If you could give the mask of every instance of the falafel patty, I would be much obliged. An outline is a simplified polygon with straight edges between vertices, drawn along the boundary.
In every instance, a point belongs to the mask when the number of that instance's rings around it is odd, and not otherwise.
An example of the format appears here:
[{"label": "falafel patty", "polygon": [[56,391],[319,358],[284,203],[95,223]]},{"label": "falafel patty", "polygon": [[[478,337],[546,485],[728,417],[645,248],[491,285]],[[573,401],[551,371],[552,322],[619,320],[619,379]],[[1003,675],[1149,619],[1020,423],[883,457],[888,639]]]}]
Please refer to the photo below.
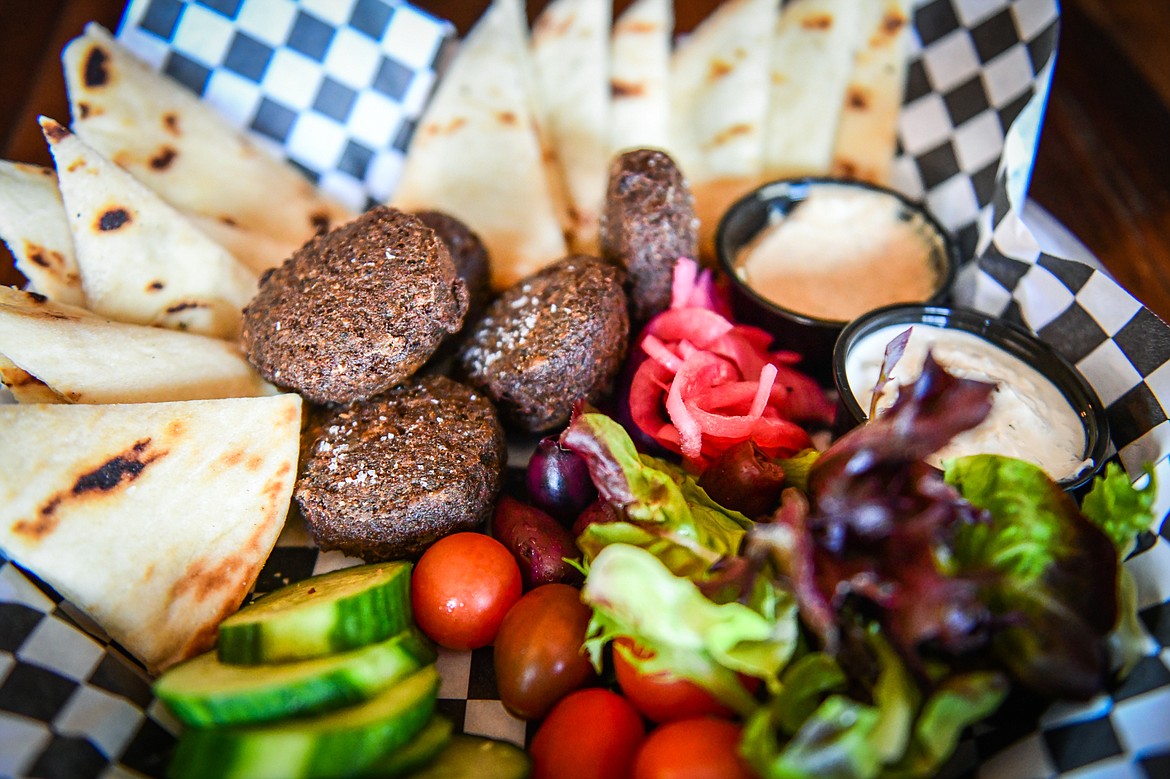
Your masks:
[{"label": "falafel patty", "polygon": [[563,259],[514,284],[495,299],[472,329],[458,355],[459,370],[468,383],[489,395],[506,421],[527,432],[545,432],[566,423],[577,400],[595,403],[610,393],[625,355],[629,331],[627,303],[618,268],[595,257],[575,255]]},{"label": "falafel patty", "polygon": [[674,267],[680,256],[697,260],[699,222],[695,214],[694,199],[686,180],[672,158],[664,152],[652,149],[635,149],[619,155],[611,161],[605,205],[601,219],[600,243],[603,258],[625,269],[633,319],[637,323],[645,323],[657,313],[670,307]]},{"label": "falafel patty", "polygon": [[464,223],[452,215],[436,210],[416,211],[416,216],[434,231],[447,248],[459,276],[464,282],[469,294],[468,310],[464,320],[465,325],[473,323],[486,307],[492,296],[490,281],[490,267],[487,250],[480,237]]},{"label": "falafel patty", "polygon": [[430,376],[409,382],[375,398],[332,411],[321,423],[321,432],[305,462],[293,493],[311,533],[322,550],[336,549],[369,562],[418,557],[433,541],[454,532],[471,529],[488,518],[501,487],[507,454],[505,436],[494,407],[483,394],[444,376]]},{"label": "falafel patty", "polygon": [[244,308],[241,341],[248,358],[265,379],[320,403],[345,403],[368,398],[410,377],[432,354],[446,335],[459,331],[468,305],[468,293],[443,242],[417,217],[382,205],[327,233],[313,238],[280,266],[263,274],[256,297]]}]

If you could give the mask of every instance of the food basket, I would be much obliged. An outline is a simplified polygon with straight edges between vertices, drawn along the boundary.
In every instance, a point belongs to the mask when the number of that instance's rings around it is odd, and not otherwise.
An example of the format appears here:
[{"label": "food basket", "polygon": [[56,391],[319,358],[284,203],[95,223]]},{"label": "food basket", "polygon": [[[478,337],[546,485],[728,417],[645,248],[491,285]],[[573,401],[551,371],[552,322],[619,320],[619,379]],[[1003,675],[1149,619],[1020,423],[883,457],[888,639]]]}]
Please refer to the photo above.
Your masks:
[{"label": "food basket", "polygon": [[[955,290],[958,301],[1025,326],[1079,367],[1107,407],[1114,455],[1134,478],[1152,461],[1159,484],[1156,521],[1126,564],[1137,583],[1140,616],[1151,637],[1142,659],[1123,683],[1088,704],[1045,706],[1012,697],[993,718],[971,729],[942,774],[1003,779],[1057,776],[1167,776],[1170,764],[1170,523],[1165,522],[1170,496],[1170,328],[1096,266],[1071,257],[1050,235],[1029,228],[1027,189],[1057,50],[1060,22],[1057,0],[918,0],[913,10],[910,60],[892,186],[925,205],[958,239],[965,261]],[[152,66],[173,76],[333,195],[357,209],[390,196],[414,125],[455,39],[452,25],[408,5],[387,0],[132,0],[117,33],[120,40]],[[72,606],[16,566],[0,558],[0,776],[77,777],[162,776],[178,727],[151,694],[149,677]],[[489,649],[440,655],[440,709],[462,730],[522,743],[530,734],[526,724],[509,716],[498,701]],[[294,513],[259,578],[257,592],[356,562],[337,553],[319,553]]]}]

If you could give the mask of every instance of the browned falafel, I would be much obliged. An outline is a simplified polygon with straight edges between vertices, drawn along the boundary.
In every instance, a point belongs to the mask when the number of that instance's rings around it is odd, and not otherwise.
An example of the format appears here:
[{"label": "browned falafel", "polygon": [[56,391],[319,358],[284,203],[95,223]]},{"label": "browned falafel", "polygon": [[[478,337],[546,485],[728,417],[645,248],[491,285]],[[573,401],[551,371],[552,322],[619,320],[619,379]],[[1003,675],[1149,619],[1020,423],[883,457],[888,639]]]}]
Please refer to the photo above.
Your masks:
[{"label": "browned falafel", "polygon": [[310,240],[279,267],[265,272],[256,295],[244,310],[241,341],[249,360],[267,380],[298,392],[317,403],[346,403],[371,397],[410,377],[432,354],[446,335],[460,330],[469,296],[441,239],[416,216],[384,206],[374,208],[351,222]]},{"label": "browned falafel", "polygon": [[603,260],[585,255],[575,255],[563,259],[514,284],[496,298],[470,332],[458,355],[458,367],[468,383],[489,395],[507,422],[526,432],[543,432],[565,424],[577,400],[595,403],[610,393],[626,352],[629,330],[627,302],[621,283],[621,270]]},{"label": "browned falafel", "polygon": [[618,155],[611,161],[606,199],[601,221],[601,251],[603,258],[623,268],[627,274],[626,288],[630,298],[632,319],[639,325],[670,305],[674,265],[680,257],[698,259],[698,220],[695,213],[694,200],[686,180],[672,158],[662,151],[650,149],[635,149]]},{"label": "browned falafel", "polygon": [[469,296],[468,309],[464,321],[465,325],[473,323],[486,307],[492,296],[488,252],[478,235],[463,222],[450,214],[434,210],[416,211],[416,216],[434,231],[447,248],[459,276],[467,287]]},{"label": "browned falafel", "polygon": [[335,409],[322,421],[320,434],[305,462],[293,493],[311,533],[322,550],[336,549],[370,562],[419,556],[434,540],[451,533],[474,528],[488,517],[501,487],[507,454],[504,432],[492,403],[483,394],[444,376],[428,376],[405,383],[376,398]]}]

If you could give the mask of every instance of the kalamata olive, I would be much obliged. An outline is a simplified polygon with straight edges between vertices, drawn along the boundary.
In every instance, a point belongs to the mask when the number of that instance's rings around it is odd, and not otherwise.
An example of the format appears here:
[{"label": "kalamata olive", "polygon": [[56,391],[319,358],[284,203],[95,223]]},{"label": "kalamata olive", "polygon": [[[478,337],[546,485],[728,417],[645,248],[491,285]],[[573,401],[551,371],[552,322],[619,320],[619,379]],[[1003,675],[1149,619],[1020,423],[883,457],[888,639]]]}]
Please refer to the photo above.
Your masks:
[{"label": "kalamata olive", "polygon": [[582,511],[573,525],[570,532],[574,538],[579,537],[590,524],[619,521],[619,517],[616,510],[606,501],[599,498]]},{"label": "kalamata olive", "polygon": [[565,560],[579,560],[581,555],[569,530],[543,511],[505,494],[498,499],[492,520],[492,535],[511,551],[519,566],[525,590],[547,583],[560,582],[579,585],[582,579],[580,572]]},{"label": "kalamata olive", "polygon": [[596,499],[597,493],[584,460],[575,453],[561,447],[553,435],[540,440],[529,462],[527,470],[527,493],[531,503],[567,526],[574,521],[582,510]]}]

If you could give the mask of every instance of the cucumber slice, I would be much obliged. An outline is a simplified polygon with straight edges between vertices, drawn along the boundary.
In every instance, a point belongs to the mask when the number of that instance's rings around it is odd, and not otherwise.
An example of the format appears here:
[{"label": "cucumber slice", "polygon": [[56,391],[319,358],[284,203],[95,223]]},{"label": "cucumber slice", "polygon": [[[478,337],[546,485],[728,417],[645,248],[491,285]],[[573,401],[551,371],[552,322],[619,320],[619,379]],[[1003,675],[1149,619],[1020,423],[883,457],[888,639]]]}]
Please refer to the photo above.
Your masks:
[{"label": "cucumber slice", "polygon": [[412,631],[406,631],[388,640],[336,655],[304,661],[258,666],[241,666],[221,663],[214,652],[207,652],[169,670],[155,682],[154,691],[181,722],[197,727],[265,722],[287,716],[323,711],[364,700],[435,660],[435,650],[428,641]]},{"label": "cucumber slice", "polygon": [[219,629],[218,654],[224,663],[249,665],[305,659],[348,650],[386,639],[404,630],[411,624],[410,593],[411,562],[396,562],[362,565],[315,576],[286,586],[259,598],[222,622]]},{"label": "cucumber slice", "polygon": [[330,779],[361,774],[382,755],[407,743],[419,732],[433,715],[440,680],[435,665],[428,665],[366,702],[319,715],[260,725],[186,730],[180,739],[168,771],[171,779]]},{"label": "cucumber slice", "polygon": [[394,779],[405,776],[427,764],[449,744],[452,738],[453,726],[451,721],[436,714],[427,724],[410,742],[398,749],[392,750],[373,763],[365,772],[366,776],[379,779]]},{"label": "cucumber slice", "polygon": [[512,743],[468,734],[455,734],[447,746],[426,766],[408,776],[412,779],[524,779],[530,775],[532,767],[530,758],[525,751]]}]

